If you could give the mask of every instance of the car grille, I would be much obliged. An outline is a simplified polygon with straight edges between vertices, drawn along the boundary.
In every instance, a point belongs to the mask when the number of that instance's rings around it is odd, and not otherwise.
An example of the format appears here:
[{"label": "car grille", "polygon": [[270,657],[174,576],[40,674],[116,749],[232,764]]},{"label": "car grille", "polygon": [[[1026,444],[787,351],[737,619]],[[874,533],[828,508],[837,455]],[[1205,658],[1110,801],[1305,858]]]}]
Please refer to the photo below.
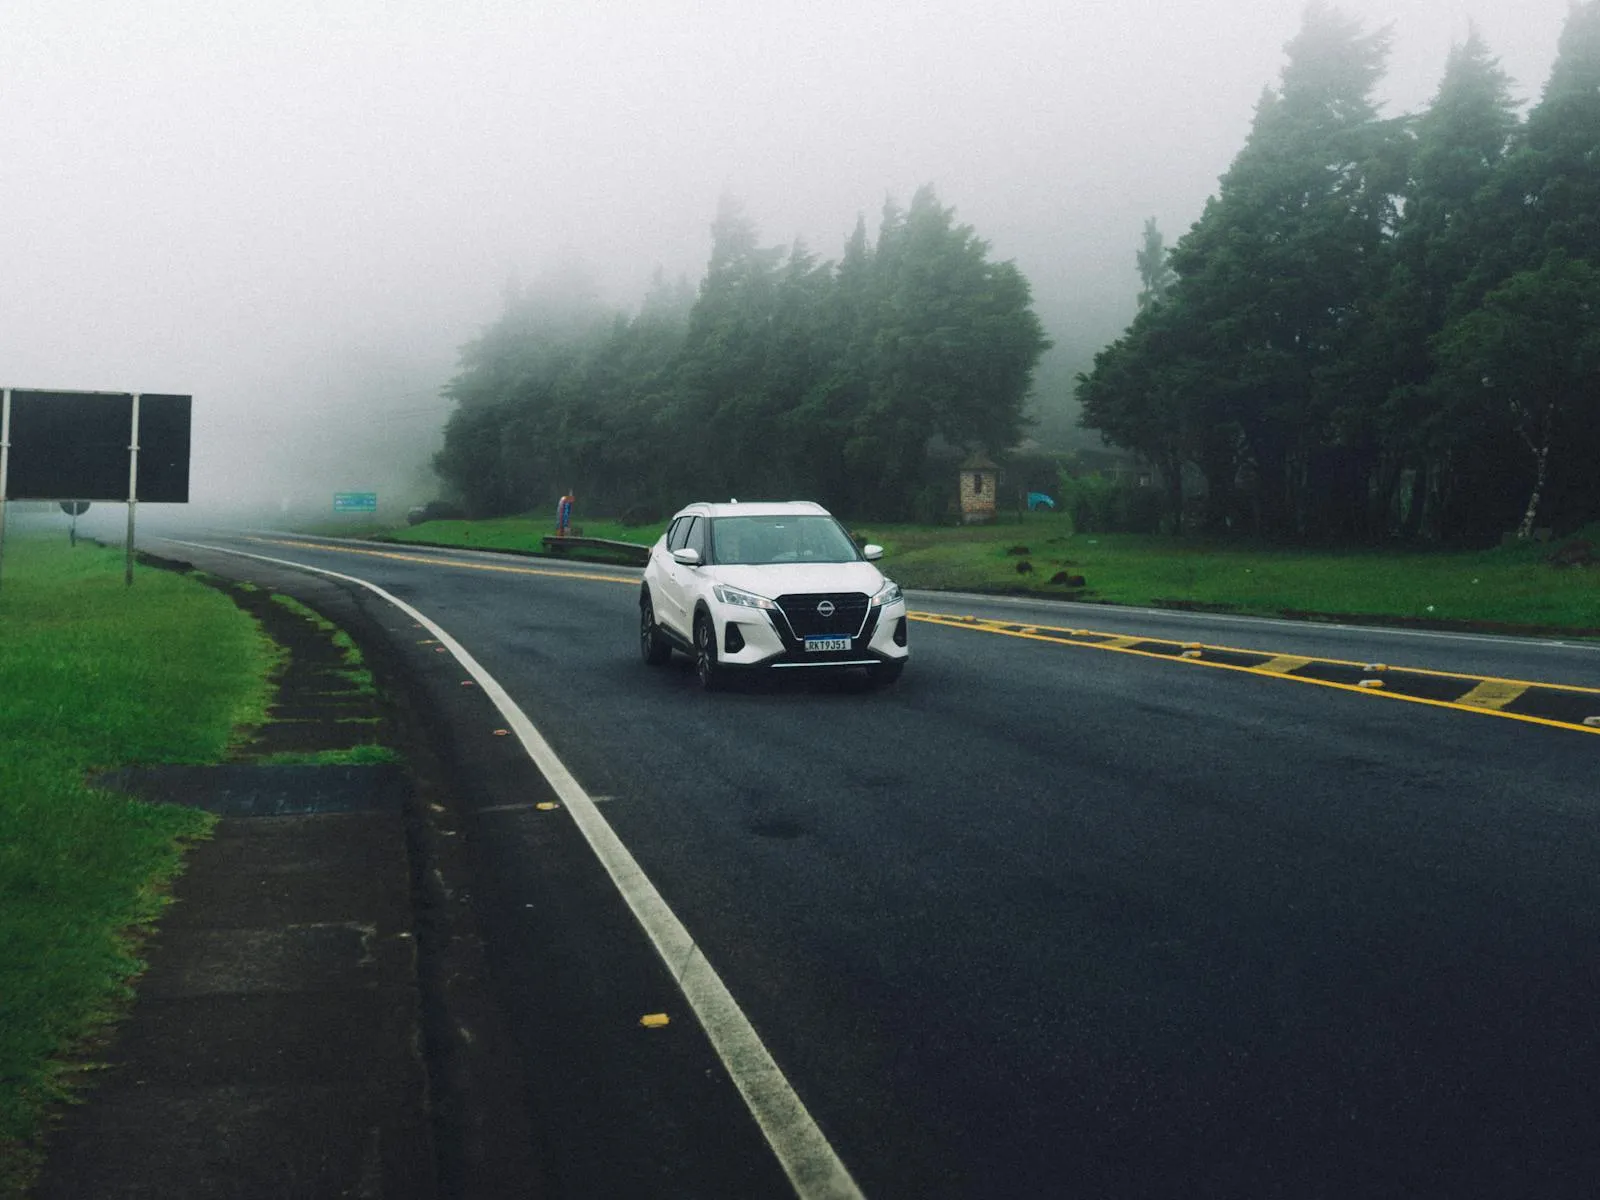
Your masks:
[{"label": "car grille", "polygon": [[[778,596],[777,601],[795,637],[801,639],[810,636],[858,636],[865,622],[870,598],[865,593],[816,593]],[[818,612],[819,606],[825,607],[831,603],[832,613]]]}]

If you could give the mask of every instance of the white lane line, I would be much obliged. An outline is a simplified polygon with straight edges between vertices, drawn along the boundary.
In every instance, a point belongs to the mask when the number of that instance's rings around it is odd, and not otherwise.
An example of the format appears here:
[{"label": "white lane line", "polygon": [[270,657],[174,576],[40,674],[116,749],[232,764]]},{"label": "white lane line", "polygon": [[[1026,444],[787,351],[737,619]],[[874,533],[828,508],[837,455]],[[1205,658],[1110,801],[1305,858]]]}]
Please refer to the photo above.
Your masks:
[{"label": "white lane line", "polygon": [[579,784],[526,715],[497,682],[446,630],[398,597],[361,578],[282,559],[193,542],[175,543],[311,572],[367,588],[430,631],[452,654],[499,710],[568,811],[671,972],[801,1200],[861,1198],[860,1189],[787,1080],[732,995],[691,936]]}]

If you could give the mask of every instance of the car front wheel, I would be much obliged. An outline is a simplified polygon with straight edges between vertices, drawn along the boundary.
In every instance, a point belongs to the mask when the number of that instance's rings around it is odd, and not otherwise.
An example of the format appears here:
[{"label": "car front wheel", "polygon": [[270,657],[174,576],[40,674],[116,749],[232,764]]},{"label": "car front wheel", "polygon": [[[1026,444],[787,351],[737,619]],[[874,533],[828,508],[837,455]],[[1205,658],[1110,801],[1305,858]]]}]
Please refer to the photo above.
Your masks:
[{"label": "car front wheel", "polygon": [[671,658],[671,645],[662,634],[654,619],[653,606],[649,595],[646,591],[641,597],[640,608],[640,646],[642,658],[646,664],[653,666],[663,665]]},{"label": "car front wheel", "polygon": [[702,688],[707,691],[717,690],[722,684],[722,671],[718,662],[714,624],[708,615],[700,615],[695,624],[695,662],[697,677]]},{"label": "car front wheel", "polygon": [[872,686],[877,687],[889,686],[898,680],[903,672],[905,664],[905,659],[880,661],[867,667],[867,677]]}]

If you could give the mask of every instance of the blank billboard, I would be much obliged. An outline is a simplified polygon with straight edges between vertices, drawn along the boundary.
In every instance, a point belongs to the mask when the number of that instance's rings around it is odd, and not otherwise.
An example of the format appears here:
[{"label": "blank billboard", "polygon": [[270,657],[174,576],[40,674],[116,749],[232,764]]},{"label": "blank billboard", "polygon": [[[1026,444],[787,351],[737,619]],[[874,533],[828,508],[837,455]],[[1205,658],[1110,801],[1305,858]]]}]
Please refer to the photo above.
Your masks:
[{"label": "blank billboard", "polygon": [[[128,500],[133,394],[29,391],[16,390],[11,393],[10,445],[5,498],[11,500],[56,500],[124,501]],[[144,502],[185,503],[188,499],[192,397],[186,395],[142,394],[140,400],[139,458],[136,500]]]}]

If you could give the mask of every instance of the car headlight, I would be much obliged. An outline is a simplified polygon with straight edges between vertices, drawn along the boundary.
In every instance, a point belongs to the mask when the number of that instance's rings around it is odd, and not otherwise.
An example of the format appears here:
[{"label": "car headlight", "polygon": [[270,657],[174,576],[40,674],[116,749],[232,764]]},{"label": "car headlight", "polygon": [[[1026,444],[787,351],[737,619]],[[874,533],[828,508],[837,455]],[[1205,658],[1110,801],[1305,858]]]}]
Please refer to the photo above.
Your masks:
[{"label": "car headlight", "polygon": [[718,584],[713,587],[713,593],[719,602],[730,605],[767,610],[776,610],[777,606],[774,601],[758,595],[741,590],[725,584]]},{"label": "car headlight", "polygon": [[884,586],[872,597],[870,602],[872,606],[877,607],[886,606],[902,600],[903,596],[902,591],[899,585],[890,580],[885,580]]}]

